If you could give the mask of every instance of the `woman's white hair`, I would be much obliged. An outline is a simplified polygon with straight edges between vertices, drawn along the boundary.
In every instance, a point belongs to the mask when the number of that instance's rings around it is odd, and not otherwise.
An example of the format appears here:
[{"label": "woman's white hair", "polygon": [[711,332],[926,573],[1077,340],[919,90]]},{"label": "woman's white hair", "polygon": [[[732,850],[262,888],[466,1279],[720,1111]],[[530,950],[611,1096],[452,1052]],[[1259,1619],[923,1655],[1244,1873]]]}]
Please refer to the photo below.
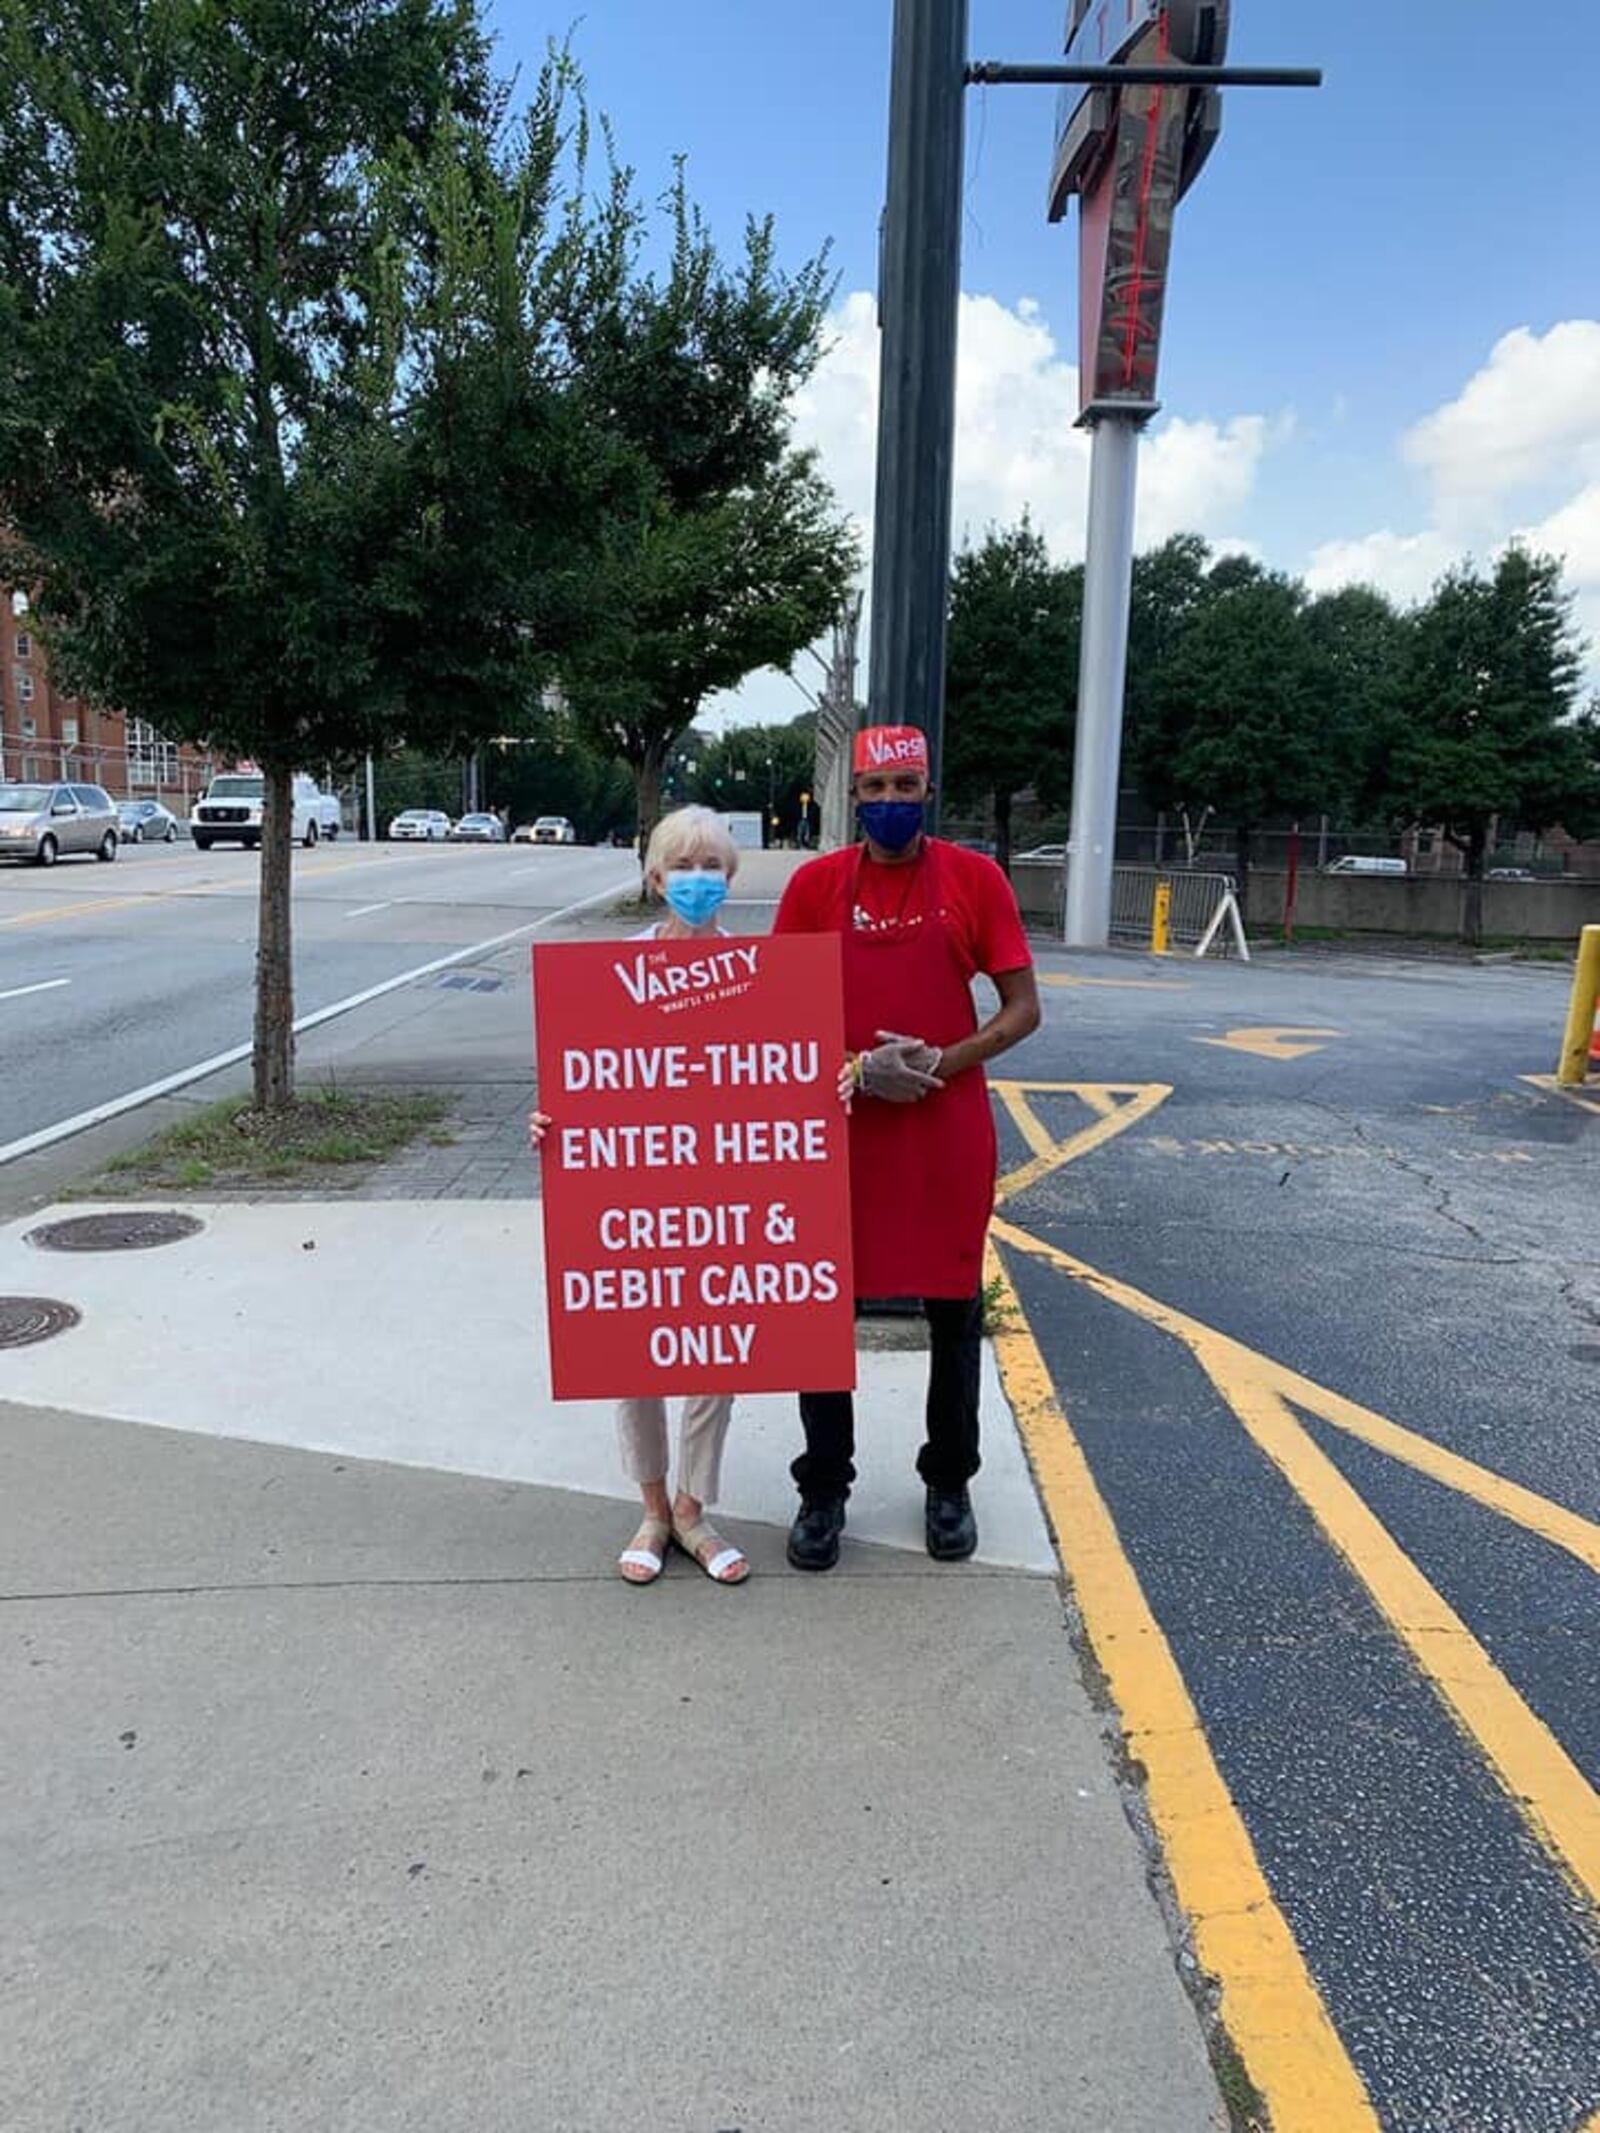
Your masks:
[{"label": "woman's white hair", "polygon": [[679,808],[658,821],[647,846],[645,868],[646,876],[665,875],[667,871],[700,862],[717,864],[731,882],[738,869],[739,851],[720,816],[700,804]]}]

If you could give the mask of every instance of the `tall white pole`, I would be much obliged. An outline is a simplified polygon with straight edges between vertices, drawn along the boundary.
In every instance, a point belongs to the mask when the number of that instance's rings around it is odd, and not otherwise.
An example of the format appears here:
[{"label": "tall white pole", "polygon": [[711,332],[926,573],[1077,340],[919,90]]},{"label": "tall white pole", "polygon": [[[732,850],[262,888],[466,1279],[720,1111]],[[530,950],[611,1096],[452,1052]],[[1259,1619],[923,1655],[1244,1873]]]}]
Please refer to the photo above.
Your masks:
[{"label": "tall white pole", "polygon": [[1070,843],[1068,851],[1064,938],[1068,947],[1103,948],[1109,944],[1130,609],[1139,432],[1152,411],[1092,408],[1086,418],[1093,435],[1090,499]]},{"label": "tall white pole", "polygon": [[377,835],[375,800],[375,778],[373,756],[368,752],[365,763],[366,831],[368,841],[376,841]]}]

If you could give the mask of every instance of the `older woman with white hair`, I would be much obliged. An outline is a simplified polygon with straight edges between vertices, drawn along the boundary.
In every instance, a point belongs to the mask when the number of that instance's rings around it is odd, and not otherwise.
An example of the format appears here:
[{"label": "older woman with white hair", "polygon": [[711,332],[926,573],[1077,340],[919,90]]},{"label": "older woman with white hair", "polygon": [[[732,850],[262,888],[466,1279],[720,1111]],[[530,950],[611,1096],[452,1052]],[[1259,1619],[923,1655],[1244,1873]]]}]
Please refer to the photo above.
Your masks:
[{"label": "older woman with white hair", "polygon": [[[676,1493],[669,1491],[669,1442],[665,1401],[649,1396],[622,1400],[617,1414],[623,1466],[641,1491],[645,1517],[619,1559],[619,1572],[630,1584],[651,1585],[662,1576],[668,1545],[675,1545],[716,1583],[734,1586],[748,1578],[750,1566],[743,1553],[716,1533],[704,1516],[719,1491],[722,1455],[732,1411],[732,1396],[705,1394],[686,1398],[680,1423]],[[720,817],[705,807],[687,806],[662,818],[649,840],[644,871],[649,887],[666,903],[666,916],[636,938],[673,940],[710,937],[724,932],[717,919],[739,865],[739,852]],[[552,1122],[548,1115],[535,1111],[530,1122],[531,1140],[537,1150]]]}]

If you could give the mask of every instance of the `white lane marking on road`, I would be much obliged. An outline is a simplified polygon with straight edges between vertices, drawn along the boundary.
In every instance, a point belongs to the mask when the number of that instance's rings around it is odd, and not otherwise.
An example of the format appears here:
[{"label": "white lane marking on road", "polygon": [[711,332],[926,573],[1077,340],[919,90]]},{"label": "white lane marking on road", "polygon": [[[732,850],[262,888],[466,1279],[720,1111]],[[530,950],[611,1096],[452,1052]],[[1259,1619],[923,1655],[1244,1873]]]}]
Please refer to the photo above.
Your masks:
[{"label": "white lane marking on road", "polygon": [[393,900],[389,900],[356,909],[345,914],[346,921],[374,914],[393,907]]},{"label": "white lane marking on road", "polygon": [[[304,1033],[431,974],[493,952],[568,917],[574,916],[615,898],[626,883],[617,883],[531,922],[417,966],[295,1021],[295,1033]],[[0,1147],[0,1166],[47,1147],[251,1057],[252,1045],[246,1043]]]},{"label": "white lane marking on road", "polygon": [[33,994],[69,986],[70,978],[37,983],[0,992],[0,1001],[24,997]]}]

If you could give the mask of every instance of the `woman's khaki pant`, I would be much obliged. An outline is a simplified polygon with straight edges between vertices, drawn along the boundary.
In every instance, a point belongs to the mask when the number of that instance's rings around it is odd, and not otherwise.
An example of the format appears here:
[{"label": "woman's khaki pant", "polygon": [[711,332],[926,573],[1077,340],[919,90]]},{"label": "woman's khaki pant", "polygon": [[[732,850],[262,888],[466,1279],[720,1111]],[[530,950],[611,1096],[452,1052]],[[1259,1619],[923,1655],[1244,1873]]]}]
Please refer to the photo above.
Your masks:
[{"label": "woman's khaki pant", "polygon": [[[704,1504],[715,1503],[719,1492],[722,1455],[734,1402],[730,1396],[694,1396],[684,1400],[680,1428],[676,1489]],[[621,1400],[618,1409],[618,1431],[624,1470],[638,1483],[666,1481],[669,1471],[668,1427],[665,1401],[658,1397]]]}]

